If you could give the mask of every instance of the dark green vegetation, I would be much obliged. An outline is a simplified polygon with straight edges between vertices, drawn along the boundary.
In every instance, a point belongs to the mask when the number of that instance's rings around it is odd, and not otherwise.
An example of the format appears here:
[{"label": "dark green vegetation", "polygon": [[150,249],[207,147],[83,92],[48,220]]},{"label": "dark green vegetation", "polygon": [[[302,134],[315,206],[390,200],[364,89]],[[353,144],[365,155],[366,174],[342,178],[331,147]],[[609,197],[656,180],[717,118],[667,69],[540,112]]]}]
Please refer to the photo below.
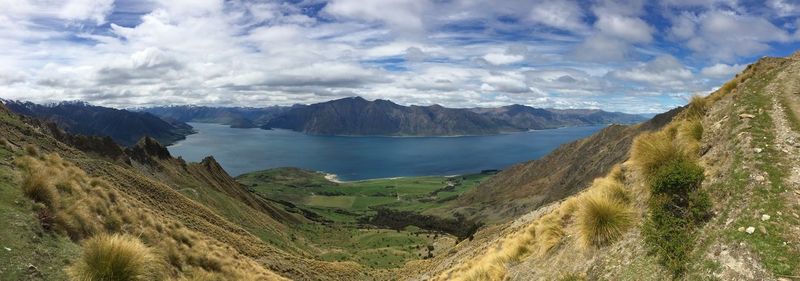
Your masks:
[{"label": "dark green vegetation", "polygon": [[293,168],[280,168],[240,175],[237,180],[262,197],[272,199],[293,207],[318,214],[322,219],[335,222],[356,223],[359,219],[376,214],[378,209],[387,209],[395,211],[408,211],[420,214],[449,217],[445,211],[453,206],[449,203],[460,195],[472,189],[495,172],[490,172],[461,176],[448,177],[438,176],[380,179],[348,182],[334,182],[325,178],[325,174]]},{"label": "dark green vegetation", "polygon": [[293,168],[281,168],[245,174],[236,179],[255,193],[280,203],[289,211],[301,214],[310,219],[328,225],[306,224],[297,235],[319,246],[327,249],[320,255],[321,259],[333,261],[352,260],[374,268],[388,268],[401,266],[407,261],[433,256],[436,251],[434,244],[443,243],[449,247],[459,240],[469,238],[481,225],[458,214],[452,215],[447,211],[453,208],[453,199],[475,187],[495,172],[451,177],[435,176],[369,180],[349,182],[334,182],[325,178],[325,174]]},{"label": "dark green vegetation", "polygon": [[679,159],[666,163],[657,169],[650,183],[651,198],[649,204],[649,216],[643,228],[645,241],[653,253],[657,255],[661,264],[670,270],[674,276],[679,276],[685,272],[689,254],[692,250],[696,236],[695,232],[709,217],[709,212],[711,204],[706,193],[698,188],[704,179],[702,167],[688,159]]},{"label": "dark green vegetation", "polygon": [[17,113],[41,119],[47,122],[53,122],[60,128],[72,134],[91,136],[108,136],[118,143],[124,146],[132,145],[145,136],[153,137],[160,142],[167,145],[183,139],[188,135],[193,133],[192,128],[187,124],[180,122],[167,122],[151,114],[94,106],[81,102],[64,102],[52,105],[40,105],[28,102],[10,101],[3,101],[7,108]]},{"label": "dark green vegetation", "polygon": [[267,123],[266,127],[287,129],[314,134],[329,135],[388,135],[411,136],[472,135],[481,135],[537,129],[617,123],[636,123],[644,120],[642,116],[593,110],[563,110],[541,109],[520,105],[514,105],[497,108],[482,108],[470,109],[446,108],[438,105],[426,106],[402,106],[387,100],[368,101],[359,97],[352,97],[304,106],[297,106],[283,114],[276,116]]}]

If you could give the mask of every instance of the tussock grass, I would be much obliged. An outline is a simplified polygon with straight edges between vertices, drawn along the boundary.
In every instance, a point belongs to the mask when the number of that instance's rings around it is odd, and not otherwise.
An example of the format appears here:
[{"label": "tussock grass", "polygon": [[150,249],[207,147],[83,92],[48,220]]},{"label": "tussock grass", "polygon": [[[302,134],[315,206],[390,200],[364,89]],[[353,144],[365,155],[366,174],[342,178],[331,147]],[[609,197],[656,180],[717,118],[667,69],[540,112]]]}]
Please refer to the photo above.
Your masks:
[{"label": "tussock grass", "polygon": [[700,96],[696,95],[691,98],[691,99],[686,109],[683,110],[683,114],[685,118],[690,119],[698,119],[703,117],[708,109],[710,103],[706,99]]},{"label": "tussock grass", "polygon": [[687,153],[673,141],[675,134],[670,134],[669,130],[663,130],[658,132],[644,133],[635,139],[631,151],[631,159],[647,178],[651,177],[659,167],[665,163],[677,160],[688,158]]},{"label": "tussock grass", "polygon": [[537,252],[536,252],[539,256],[543,256],[560,243],[565,235],[564,229],[559,216],[554,214],[549,214],[539,220],[535,228],[535,232]]},{"label": "tussock grass", "polygon": [[12,147],[10,143],[6,138],[2,137],[0,137],[0,147],[6,148],[7,149],[11,149]]},{"label": "tussock grass", "polygon": [[632,200],[627,189],[625,187],[623,183],[611,177],[607,177],[603,178],[598,178],[593,181],[592,187],[596,192],[608,197],[612,199],[626,204],[631,202]]},{"label": "tussock grass", "polygon": [[[40,173],[29,173],[29,176],[24,177],[21,186],[24,194],[33,201],[42,203],[49,208],[57,208],[60,202],[59,195],[54,186],[50,178],[46,174]],[[31,167],[33,170],[39,167]]]},{"label": "tussock grass", "polygon": [[586,247],[599,247],[608,245],[617,240],[634,224],[635,214],[626,203],[605,193],[595,193],[585,196],[577,213],[576,222],[579,238],[582,245]]},{"label": "tussock grass", "polygon": [[126,281],[132,281],[159,280],[159,273],[158,260],[149,248],[134,237],[126,235],[108,235],[102,234],[89,239],[84,242],[82,254],[77,263],[68,269],[68,274],[73,281],[103,281],[107,280]]},{"label": "tussock grass", "polygon": [[[277,280],[282,279],[249,258],[241,255],[233,248],[187,228],[176,220],[155,214],[142,203],[121,191],[112,183],[88,176],[83,170],[55,154],[42,155],[36,147],[28,146],[25,155],[18,157],[15,161],[21,172],[21,186],[27,196],[37,202],[34,206],[44,229],[69,236],[72,240],[85,245],[85,254],[69,267],[70,275],[75,280],[194,280],[196,276],[202,280]],[[115,257],[113,251],[131,253],[143,247],[155,249],[148,257],[163,275],[129,279],[104,274],[117,274],[119,268],[116,264],[127,262],[122,260],[115,261],[108,256]],[[137,243],[135,247],[128,247],[132,235]],[[101,260],[107,260],[115,264],[104,264]],[[214,279],[203,279],[210,276]],[[126,276],[139,276],[135,274]]]}]

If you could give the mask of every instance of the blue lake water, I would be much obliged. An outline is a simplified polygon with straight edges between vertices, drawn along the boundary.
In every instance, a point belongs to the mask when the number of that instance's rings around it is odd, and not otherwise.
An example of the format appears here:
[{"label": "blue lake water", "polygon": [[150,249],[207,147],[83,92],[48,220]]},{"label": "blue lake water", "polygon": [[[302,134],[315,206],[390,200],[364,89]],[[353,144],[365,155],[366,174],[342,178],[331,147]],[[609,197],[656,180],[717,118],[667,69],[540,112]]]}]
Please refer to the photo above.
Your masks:
[{"label": "blue lake water", "polygon": [[467,174],[489,169],[501,169],[513,164],[539,158],[562,144],[591,135],[605,126],[575,127],[487,136],[442,137],[361,137],[339,136],[316,136],[285,130],[235,129],[220,124],[190,123],[198,132],[167,148],[174,156],[182,156],[186,161],[196,162],[211,154],[233,176],[249,172],[279,167],[296,167],[336,174],[340,180],[349,180],[409,176]]}]

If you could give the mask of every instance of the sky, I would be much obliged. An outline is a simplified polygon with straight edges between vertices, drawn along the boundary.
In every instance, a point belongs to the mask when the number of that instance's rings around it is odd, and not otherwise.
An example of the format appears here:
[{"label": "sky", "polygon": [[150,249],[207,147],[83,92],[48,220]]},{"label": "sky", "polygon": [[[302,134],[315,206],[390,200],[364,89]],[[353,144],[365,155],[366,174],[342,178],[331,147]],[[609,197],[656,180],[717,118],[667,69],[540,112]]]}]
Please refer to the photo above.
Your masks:
[{"label": "sky", "polygon": [[288,1],[144,0],[0,0],[0,98],[48,103],[66,100],[80,100],[103,106],[126,108],[162,105],[260,106],[306,104],[353,96],[420,105],[438,104],[450,107],[489,107],[513,104],[560,108],[592,108],[633,113],[656,113],[685,104],[692,95],[706,95],[761,56],[788,56],[800,47],[800,0],[739,1],[735,0],[586,1],[452,0],[316,0]]}]

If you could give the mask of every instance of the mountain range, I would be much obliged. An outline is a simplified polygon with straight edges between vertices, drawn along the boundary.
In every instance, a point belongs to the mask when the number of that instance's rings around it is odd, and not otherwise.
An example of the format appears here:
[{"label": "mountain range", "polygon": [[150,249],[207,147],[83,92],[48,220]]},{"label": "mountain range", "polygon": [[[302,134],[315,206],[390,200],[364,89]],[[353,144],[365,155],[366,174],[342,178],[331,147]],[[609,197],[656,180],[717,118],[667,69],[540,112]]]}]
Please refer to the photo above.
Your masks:
[{"label": "mountain range", "polygon": [[321,135],[369,135],[414,136],[488,135],[501,133],[574,126],[596,125],[617,123],[628,124],[640,122],[647,118],[637,115],[588,109],[570,110],[543,109],[520,105],[512,105],[495,108],[447,108],[439,105],[421,106],[403,106],[388,100],[379,100],[369,101],[360,97],[352,97],[308,105],[296,105],[289,107],[247,108],[231,108],[180,106],[147,108],[141,110],[169,119],[173,119],[184,122],[205,122],[225,124],[234,127],[260,127],[266,129],[277,128]]},{"label": "mountain range", "polygon": [[87,103],[78,101],[72,102],[64,102],[48,105],[41,105],[28,102],[3,100],[2,102],[10,110],[20,114],[37,118],[48,122],[52,122],[69,133],[90,136],[108,136],[121,145],[128,146],[135,144],[138,140],[145,136],[151,137],[167,145],[183,139],[188,135],[194,133],[191,126],[179,121],[168,121],[151,114],[91,105]]},{"label": "mountain range", "polygon": [[788,58],[762,58],[707,97],[696,97],[687,105],[634,125],[611,125],[589,137],[562,145],[549,155],[496,172],[444,177],[414,177],[335,183],[322,173],[290,168],[267,170],[232,178],[212,156],[194,164],[175,157],[155,139],[145,137],[125,148],[107,137],[75,136],[46,121],[22,116],[0,105],[0,219],[0,280],[120,280],[101,276],[108,269],[139,274],[130,280],[790,280],[800,273],[800,214],[800,96],[800,53]]}]

